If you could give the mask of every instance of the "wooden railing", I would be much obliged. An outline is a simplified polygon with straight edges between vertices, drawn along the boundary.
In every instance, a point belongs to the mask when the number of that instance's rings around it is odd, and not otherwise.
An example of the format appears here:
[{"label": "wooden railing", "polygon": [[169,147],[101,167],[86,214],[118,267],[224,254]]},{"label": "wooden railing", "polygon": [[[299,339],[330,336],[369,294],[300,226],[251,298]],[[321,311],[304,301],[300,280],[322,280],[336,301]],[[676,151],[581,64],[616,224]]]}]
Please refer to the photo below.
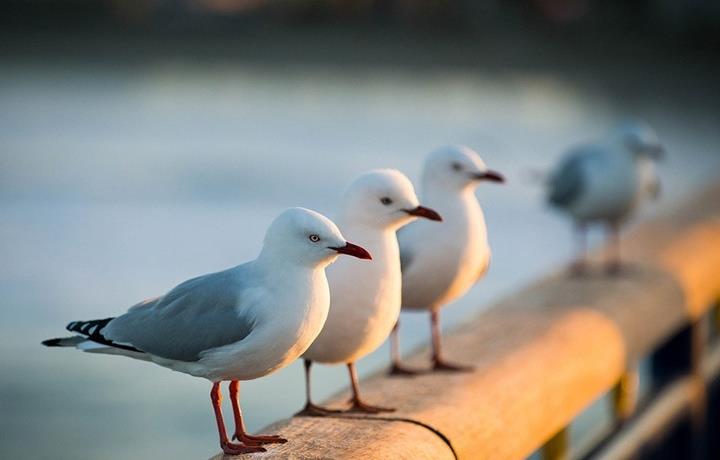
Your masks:
[{"label": "wooden railing", "polygon": [[[585,455],[602,458],[625,458],[635,454],[679,416],[689,418],[694,434],[692,455],[699,458],[707,454],[702,442],[708,382],[716,377],[720,368],[720,350],[708,348],[706,318],[720,296],[720,187],[713,187],[668,215],[642,224],[623,241],[628,268],[621,276],[610,277],[599,274],[575,279],[562,274],[553,275],[498,303],[447,336],[446,343],[456,359],[476,364],[474,373],[428,374],[412,378],[389,378],[383,372],[363,382],[364,397],[378,404],[397,407],[399,411],[385,416],[341,416],[326,418],[296,417],[276,423],[265,431],[282,434],[291,440],[287,444],[271,446],[256,458],[522,459],[539,450],[545,458],[569,458],[568,426],[584,409],[603,395],[611,394],[615,417],[614,430]],[[649,402],[637,410],[637,362],[652,355],[651,376],[658,385]],[[348,400],[345,393],[328,402],[337,403]],[[409,362],[426,354],[422,349]]]}]

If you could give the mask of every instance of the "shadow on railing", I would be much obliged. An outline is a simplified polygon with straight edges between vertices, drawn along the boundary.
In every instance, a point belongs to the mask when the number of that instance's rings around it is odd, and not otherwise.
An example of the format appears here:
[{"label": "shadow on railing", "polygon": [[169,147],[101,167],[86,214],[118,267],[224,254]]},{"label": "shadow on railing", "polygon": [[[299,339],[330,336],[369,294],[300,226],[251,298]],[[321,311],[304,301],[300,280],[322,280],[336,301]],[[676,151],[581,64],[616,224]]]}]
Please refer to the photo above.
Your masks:
[{"label": "shadow on railing", "polygon": [[[475,373],[421,375],[410,379],[379,374],[362,384],[366,397],[378,403],[399,408],[390,416],[339,416],[324,418],[297,417],[274,424],[268,431],[278,432],[291,441],[284,445],[273,446],[257,458],[331,458],[484,459],[525,458],[535,453],[547,459],[582,458],[720,458],[716,438],[709,436],[711,424],[717,431],[718,391],[709,390],[720,374],[720,346],[717,341],[720,314],[716,302],[720,295],[720,187],[714,187],[670,214],[641,225],[625,239],[628,267],[618,278],[594,274],[582,279],[555,274],[500,302],[467,323],[447,338],[448,347],[464,362],[475,363]],[[586,446],[572,446],[568,427],[587,407],[605,395],[613,415],[611,425]],[[649,380],[645,394],[639,395],[638,380]],[[330,403],[345,402],[347,395],[337,395]],[[409,360],[418,359],[424,350]]]}]

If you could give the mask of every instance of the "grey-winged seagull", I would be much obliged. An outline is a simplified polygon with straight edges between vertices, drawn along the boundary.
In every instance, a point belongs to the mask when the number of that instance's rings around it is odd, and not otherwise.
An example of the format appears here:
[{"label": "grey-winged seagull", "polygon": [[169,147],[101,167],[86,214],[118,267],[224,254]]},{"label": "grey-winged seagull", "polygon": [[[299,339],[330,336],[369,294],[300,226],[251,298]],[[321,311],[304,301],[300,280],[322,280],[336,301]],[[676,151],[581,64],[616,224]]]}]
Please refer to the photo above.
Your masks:
[{"label": "grey-winged seagull", "polygon": [[[352,392],[352,406],[346,411],[373,413],[393,410],[365,403],[360,396],[355,362],[378,348],[387,338],[399,317],[401,304],[401,277],[400,258],[396,230],[420,217],[436,221],[442,220],[435,211],[420,205],[412,184],[406,176],[397,170],[384,169],[366,172],[353,181],[344,194],[339,215],[336,221],[344,234],[373,253],[373,263],[365,263],[350,258],[339,261],[327,270],[331,296],[331,306],[327,321],[320,334],[303,356],[305,361],[307,400],[302,415],[325,415],[333,411],[314,405],[311,399],[310,373],[312,362],[327,364],[347,364]],[[436,231],[442,232],[442,228],[436,225]]]},{"label": "grey-winged seagull", "polygon": [[[457,371],[470,368],[449,363],[444,358],[441,347],[441,333],[439,321],[439,312],[442,307],[465,294],[488,270],[490,259],[490,251],[483,212],[474,193],[476,187],[483,182],[504,182],[504,177],[497,172],[488,169],[477,153],[465,146],[446,146],[431,153],[425,161],[421,181],[423,203],[438,211],[443,216],[443,223],[438,225],[424,221],[415,222],[398,231],[402,270],[402,309],[406,311],[426,311],[430,312],[432,340],[432,362],[434,370]],[[417,372],[402,366],[399,353],[398,323],[392,334],[391,346],[392,374],[413,374]]]},{"label": "grey-winged seagull", "polygon": [[[185,281],[164,295],[135,305],[121,316],[99,320],[71,322],[66,329],[79,334],[72,337],[46,340],[42,343],[47,346],[72,346],[90,352],[117,354],[153,362],[173,370],[208,379],[212,382],[211,398],[223,453],[238,454],[264,451],[263,443],[281,443],[287,441],[277,436],[254,436],[245,432],[238,399],[239,381],[262,377],[287,365],[303,354],[317,336],[326,320],[329,307],[329,290],[324,268],[335,260],[340,253],[363,259],[372,258],[365,249],[346,241],[334,223],[317,212],[301,208],[291,208],[280,214],[268,228],[260,255],[254,260],[232,268]],[[220,381],[229,380],[238,443],[232,443],[228,438],[222,416]]]},{"label": "grey-winged seagull", "polygon": [[620,267],[619,232],[622,223],[626,221],[641,202],[650,197],[655,198],[659,193],[659,182],[654,166],[654,161],[660,158],[664,150],[656,134],[647,124],[637,121],[627,121],[616,128],[607,139],[574,147],[567,152],[549,178],[547,199],[550,205],[568,214],[574,220],[577,236],[578,254],[570,269],[575,274],[584,273],[586,266],[586,232],[588,224],[596,222],[607,224],[608,236],[606,271],[616,273]]}]

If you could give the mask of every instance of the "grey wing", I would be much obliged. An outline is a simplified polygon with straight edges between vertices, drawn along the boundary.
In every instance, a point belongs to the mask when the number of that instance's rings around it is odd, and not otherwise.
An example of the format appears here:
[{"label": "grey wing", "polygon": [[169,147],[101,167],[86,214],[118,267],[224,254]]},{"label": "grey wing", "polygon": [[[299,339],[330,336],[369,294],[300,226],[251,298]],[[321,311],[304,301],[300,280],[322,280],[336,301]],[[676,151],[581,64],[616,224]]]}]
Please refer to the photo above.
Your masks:
[{"label": "grey wing", "polygon": [[410,266],[412,262],[412,254],[409,250],[405,250],[400,252],[401,272],[407,272],[407,271]]},{"label": "grey wing", "polygon": [[154,306],[161,300],[163,296],[159,296],[157,297],[149,298],[138,303],[129,308],[129,311],[136,310],[140,310],[148,308],[152,308]]},{"label": "grey wing", "polygon": [[566,207],[570,205],[582,195],[585,186],[584,184],[585,180],[583,163],[587,160],[588,152],[581,148],[570,152],[553,175],[550,181],[548,199],[550,203],[560,207]]},{"label": "grey wing", "polygon": [[251,308],[242,308],[241,302],[242,282],[231,273],[233,269],[188,280],[157,300],[140,304],[130,309],[127,313],[112,320],[103,331],[103,335],[113,341],[130,345],[144,352],[164,358],[182,361],[196,361],[203,351],[237,342],[248,336],[254,327],[256,319]]},{"label": "grey wing", "polygon": [[407,237],[406,227],[402,227],[397,233],[398,242],[400,253],[401,272],[406,273],[411,264],[413,260],[413,252],[408,242],[408,238],[404,238],[403,236]]}]

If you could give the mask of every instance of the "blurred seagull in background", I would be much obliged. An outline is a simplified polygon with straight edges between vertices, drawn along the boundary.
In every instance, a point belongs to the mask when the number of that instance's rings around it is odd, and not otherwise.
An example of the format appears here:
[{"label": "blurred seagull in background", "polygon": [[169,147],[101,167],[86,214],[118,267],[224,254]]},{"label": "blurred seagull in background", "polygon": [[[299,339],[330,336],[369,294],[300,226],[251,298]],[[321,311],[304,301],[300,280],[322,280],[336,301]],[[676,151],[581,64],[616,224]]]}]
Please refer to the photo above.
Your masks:
[{"label": "blurred seagull in background", "polygon": [[[239,404],[239,380],[249,380],[264,376],[287,365],[299,357],[318,335],[327,317],[329,305],[329,290],[324,268],[335,260],[339,254],[347,254],[362,259],[371,259],[370,254],[362,248],[347,242],[333,222],[316,212],[301,208],[292,208],[280,214],[268,228],[260,255],[254,260],[227,270],[194,278],[179,285],[163,296],[137,304],[121,316],[99,320],[71,322],[66,329],[79,334],[72,337],[46,340],[42,343],[47,346],[72,346],[88,352],[116,354],[153,362],[173,370],[208,379],[212,382],[211,398],[223,453],[231,455],[265,451],[261,444],[287,442],[278,436],[253,436],[246,433]],[[233,443],[228,439],[222,415],[220,381],[231,381],[229,388],[236,426],[235,437],[240,443]]]},{"label": "blurred seagull in background", "polygon": [[[490,258],[486,227],[482,210],[474,194],[475,188],[482,182],[502,183],[505,179],[502,175],[487,168],[477,153],[468,147],[458,146],[447,146],[432,152],[425,161],[422,177],[422,201],[437,210],[443,217],[443,224],[439,227],[423,221],[416,222],[398,231],[402,270],[402,310],[430,311],[432,339],[432,362],[434,370],[457,371],[470,370],[470,367],[451,364],[444,359],[441,347],[441,333],[439,321],[439,309],[465,294],[476,282],[484,276],[489,266]],[[392,374],[414,374],[418,372],[401,366],[398,333],[399,321],[392,333],[391,350]]]},{"label": "blurred seagull in background", "polygon": [[598,222],[607,225],[608,235],[606,272],[617,273],[620,268],[619,230],[622,224],[629,218],[640,203],[649,198],[657,198],[660,191],[660,184],[655,168],[655,161],[662,157],[664,149],[655,132],[645,123],[638,121],[626,121],[618,126],[605,141],[576,146],[565,155],[549,178],[547,199],[550,205],[568,214],[574,220],[577,236],[578,254],[570,269],[573,274],[583,274],[586,268],[587,224]]},{"label": "blurred seagull in background", "polygon": [[[442,220],[436,212],[420,205],[412,184],[406,176],[397,170],[384,169],[365,172],[351,183],[344,195],[340,214],[337,221],[344,234],[371,251],[374,258],[373,263],[359,263],[353,260],[342,260],[330,267],[327,272],[331,295],[331,305],[328,318],[320,334],[303,356],[305,364],[307,401],[301,415],[325,415],[334,411],[313,404],[311,398],[311,367],[313,362],[347,365],[352,389],[352,406],[346,411],[373,413],[395,410],[366,404],[360,397],[355,362],[379,347],[388,337],[399,317],[401,304],[401,277],[400,258],[396,230],[420,217],[434,221]],[[437,225],[434,231],[443,231]]]}]

